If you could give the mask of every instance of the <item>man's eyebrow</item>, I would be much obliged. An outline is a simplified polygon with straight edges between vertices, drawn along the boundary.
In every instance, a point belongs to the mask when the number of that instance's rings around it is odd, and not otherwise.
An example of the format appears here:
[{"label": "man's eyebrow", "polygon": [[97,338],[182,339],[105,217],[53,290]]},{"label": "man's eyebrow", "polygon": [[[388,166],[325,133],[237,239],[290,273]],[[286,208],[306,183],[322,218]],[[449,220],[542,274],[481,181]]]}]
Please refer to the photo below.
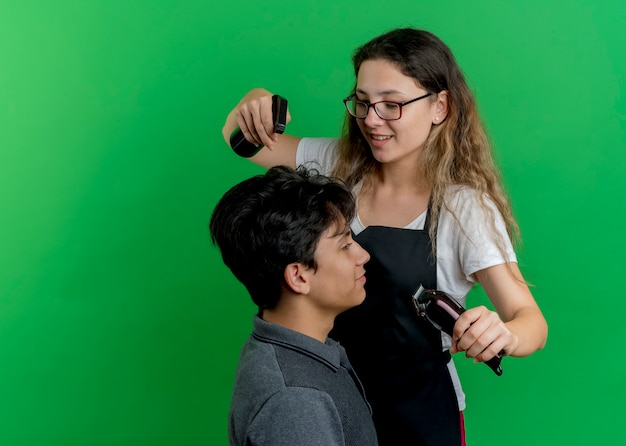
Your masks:
[{"label": "man's eyebrow", "polygon": [[332,238],[342,239],[350,235],[351,233],[351,229],[349,225],[347,225],[341,230],[339,230],[334,233],[331,237]]}]

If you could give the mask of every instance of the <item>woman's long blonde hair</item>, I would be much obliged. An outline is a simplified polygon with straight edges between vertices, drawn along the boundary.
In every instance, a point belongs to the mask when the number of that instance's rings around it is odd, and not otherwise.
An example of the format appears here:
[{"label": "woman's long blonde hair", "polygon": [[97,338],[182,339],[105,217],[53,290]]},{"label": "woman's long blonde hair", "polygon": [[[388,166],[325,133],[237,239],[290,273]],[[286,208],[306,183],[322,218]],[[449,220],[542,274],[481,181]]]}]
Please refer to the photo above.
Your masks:
[{"label": "woman's long blonde hair", "polygon": [[[516,243],[520,242],[519,227],[513,215],[509,200],[503,188],[501,178],[495,163],[489,141],[480,119],[475,101],[450,49],[437,37],[430,32],[409,28],[394,30],[375,38],[356,50],[353,56],[353,63],[356,77],[362,62],[369,60],[385,60],[391,62],[405,75],[414,78],[420,86],[432,93],[448,91],[448,113],[443,123],[433,126],[422,151],[417,173],[431,188],[430,208],[431,216],[430,238],[434,249],[436,241],[436,226],[441,208],[446,206],[445,198],[446,192],[451,185],[465,185],[474,189],[481,205],[490,216],[494,214],[486,204],[485,197],[490,198],[504,219],[509,237]],[[381,166],[373,157],[371,151],[357,124],[356,119],[346,113],[343,132],[338,149],[338,157],[333,170],[333,175],[344,180],[352,188],[361,180],[365,180]],[[491,229],[495,232],[494,218],[490,218]],[[499,248],[504,253],[504,244],[500,239]]]}]

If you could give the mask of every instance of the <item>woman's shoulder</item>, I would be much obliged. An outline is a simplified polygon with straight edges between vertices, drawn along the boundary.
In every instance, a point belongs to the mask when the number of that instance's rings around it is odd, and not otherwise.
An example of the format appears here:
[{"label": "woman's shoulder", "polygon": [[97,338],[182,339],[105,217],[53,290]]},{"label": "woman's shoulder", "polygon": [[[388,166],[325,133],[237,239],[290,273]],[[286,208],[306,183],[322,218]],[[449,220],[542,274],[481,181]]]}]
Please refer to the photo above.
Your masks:
[{"label": "woman's shoulder", "polygon": [[448,208],[459,209],[476,206],[482,204],[492,208],[495,204],[488,194],[480,192],[471,186],[457,184],[448,187],[445,192],[444,197],[444,203]]},{"label": "woman's shoulder", "polygon": [[464,185],[455,185],[448,188],[444,196],[444,202],[441,211],[441,218],[446,219],[450,218],[460,225],[466,228],[476,225],[481,226],[487,222],[501,219],[501,216],[494,202],[486,193],[482,193],[474,188]]},{"label": "woman's shoulder", "polygon": [[448,186],[445,192],[444,197],[444,209],[447,209],[453,212],[473,207],[473,206],[478,205],[479,199],[479,194],[477,190],[467,185],[457,185]]}]

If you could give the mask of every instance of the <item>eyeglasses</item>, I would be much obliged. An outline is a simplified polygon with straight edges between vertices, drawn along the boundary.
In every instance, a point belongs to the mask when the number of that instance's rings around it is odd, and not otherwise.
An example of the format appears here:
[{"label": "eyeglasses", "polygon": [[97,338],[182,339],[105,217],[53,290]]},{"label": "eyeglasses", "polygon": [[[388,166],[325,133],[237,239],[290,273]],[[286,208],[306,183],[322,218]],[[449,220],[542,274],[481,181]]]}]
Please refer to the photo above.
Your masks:
[{"label": "eyeglasses", "polygon": [[369,112],[370,107],[373,107],[377,115],[384,120],[399,120],[402,116],[402,107],[409,104],[425,98],[432,95],[434,93],[427,93],[427,94],[411,100],[404,102],[381,101],[373,103],[358,100],[355,93],[343,100],[347,110],[351,116],[361,119],[366,118]]}]

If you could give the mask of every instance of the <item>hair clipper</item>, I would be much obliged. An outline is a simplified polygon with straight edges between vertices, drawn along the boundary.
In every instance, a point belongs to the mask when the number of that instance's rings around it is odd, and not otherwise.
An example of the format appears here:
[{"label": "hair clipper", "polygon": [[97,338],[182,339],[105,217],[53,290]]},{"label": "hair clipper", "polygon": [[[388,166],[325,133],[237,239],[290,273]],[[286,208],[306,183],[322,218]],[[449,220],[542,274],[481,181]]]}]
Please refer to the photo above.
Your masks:
[{"label": "hair clipper", "polygon": [[[437,329],[446,333],[452,337],[453,330],[455,322],[465,310],[459,303],[450,296],[444,292],[436,290],[424,289],[421,284],[412,296],[412,300],[418,315],[427,320]],[[498,355],[485,362],[494,372],[498,376],[502,375],[501,359],[505,352],[501,351]]]}]

